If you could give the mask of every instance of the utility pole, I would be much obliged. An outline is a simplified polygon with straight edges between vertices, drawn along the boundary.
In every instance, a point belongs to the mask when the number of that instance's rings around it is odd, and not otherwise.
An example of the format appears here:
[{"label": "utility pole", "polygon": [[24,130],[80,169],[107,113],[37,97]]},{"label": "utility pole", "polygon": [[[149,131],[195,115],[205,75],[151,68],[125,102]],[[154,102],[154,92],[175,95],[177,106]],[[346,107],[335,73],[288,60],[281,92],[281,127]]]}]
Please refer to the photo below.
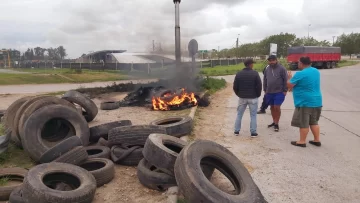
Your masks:
[{"label": "utility pole", "polygon": [[239,38],[240,34],[239,33],[237,39],[236,44],[236,48],[240,47],[239,46]]},{"label": "utility pole", "polygon": [[335,37],[337,36],[332,36],[333,38],[333,45],[334,47]]},{"label": "utility pole", "polygon": [[155,50],[155,40],[153,40],[153,53]]},{"label": "utility pole", "polygon": [[308,27],[308,40],[310,38],[309,31],[311,24],[309,24]]},{"label": "utility pole", "polygon": [[181,2],[181,0],[173,0],[173,1],[175,5],[175,50],[176,62],[178,66],[181,62],[181,49],[180,26],[180,11],[179,6]]}]

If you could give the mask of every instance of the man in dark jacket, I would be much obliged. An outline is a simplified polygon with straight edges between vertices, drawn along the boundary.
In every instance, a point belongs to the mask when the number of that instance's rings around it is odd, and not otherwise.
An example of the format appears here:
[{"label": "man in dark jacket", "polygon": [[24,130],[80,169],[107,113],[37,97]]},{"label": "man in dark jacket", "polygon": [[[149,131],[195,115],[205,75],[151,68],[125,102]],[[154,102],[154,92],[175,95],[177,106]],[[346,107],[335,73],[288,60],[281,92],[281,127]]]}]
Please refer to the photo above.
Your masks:
[{"label": "man in dark jacket", "polygon": [[237,118],[236,118],[234,134],[238,137],[241,127],[241,123],[243,115],[248,105],[249,105],[251,121],[250,126],[251,137],[257,137],[257,118],[258,98],[260,97],[262,89],[262,83],[258,72],[253,70],[253,65],[255,62],[251,59],[246,59],[244,63],[246,67],[241,71],[238,72],[235,78],[233,85],[233,89],[235,93],[239,98],[237,110]]}]

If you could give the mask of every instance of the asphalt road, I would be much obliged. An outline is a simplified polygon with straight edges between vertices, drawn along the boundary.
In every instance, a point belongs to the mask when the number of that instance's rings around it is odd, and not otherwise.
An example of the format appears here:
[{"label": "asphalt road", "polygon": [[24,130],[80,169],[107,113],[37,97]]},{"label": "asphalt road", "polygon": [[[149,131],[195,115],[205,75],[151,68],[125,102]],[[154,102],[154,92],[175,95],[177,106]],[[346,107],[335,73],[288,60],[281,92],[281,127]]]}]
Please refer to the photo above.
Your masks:
[{"label": "asphalt road", "polygon": [[[237,103],[237,98],[234,94],[229,100],[227,118],[223,132],[226,136],[225,142],[236,155],[251,165],[254,170],[252,176],[269,202],[304,203],[360,203],[360,84],[356,78],[360,76],[360,66],[343,68],[331,70],[321,70],[321,80],[323,99],[323,112],[320,122],[322,147],[318,148],[308,144],[307,148],[300,148],[290,145],[290,141],[298,140],[299,136],[298,129],[290,126],[293,110],[293,100],[291,92],[287,97],[282,107],[282,116],[280,122],[280,132],[276,133],[266,126],[272,122],[269,108],[266,115],[258,115],[258,128],[259,138],[250,140],[249,123],[250,118],[248,110],[244,116],[242,130],[238,139],[233,136],[233,124],[235,120]],[[234,76],[224,76],[228,82],[233,82]],[[308,140],[313,139],[311,132],[308,136]]]}]

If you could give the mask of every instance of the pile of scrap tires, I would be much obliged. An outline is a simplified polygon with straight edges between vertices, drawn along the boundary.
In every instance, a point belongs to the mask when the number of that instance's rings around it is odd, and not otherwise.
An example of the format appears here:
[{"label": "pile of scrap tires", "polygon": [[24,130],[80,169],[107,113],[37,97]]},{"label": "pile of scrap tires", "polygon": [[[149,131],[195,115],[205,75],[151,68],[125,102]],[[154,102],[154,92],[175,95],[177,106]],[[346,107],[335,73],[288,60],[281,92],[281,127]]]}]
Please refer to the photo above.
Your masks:
[{"label": "pile of scrap tires", "polygon": [[[31,169],[11,168],[0,169],[0,178],[6,177],[10,180],[23,181],[20,185],[0,187],[0,201],[9,200],[10,203],[89,203],[93,201],[97,188],[111,182],[115,177],[115,164],[126,166],[137,166],[137,176],[140,183],[146,187],[154,190],[163,191],[173,186],[178,186],[183,195],[191,202],[227,202],[231,203],[240,202],[265,202],[260,191],[243,165],[230,151],[215,143],[208,141],[198,141],[188,144],[179,138],[192,132],[193,122],[190,117],[170,117],[153,121],[146,125],[132,125],[131,120],[121,120],[90,127],[88,123],[94,120],[98,113],[98,109],[93,101],[81,93],[74,91],[69,91],[60,98],[52,96],[42,96],[24,97],[14,102],[4,113],[3,122],[6,128],[5,135],[0,137],[0,149],[6,149],[9,142],[23,149],[37,165]],[[235,189],[235,194],[227,194],[213,186],[210,181],[215,168],[227,176],[233,184]],[[106,104],[108,108],[101,105],[100,109],[113,110],[119,107],[110,102]]]}]

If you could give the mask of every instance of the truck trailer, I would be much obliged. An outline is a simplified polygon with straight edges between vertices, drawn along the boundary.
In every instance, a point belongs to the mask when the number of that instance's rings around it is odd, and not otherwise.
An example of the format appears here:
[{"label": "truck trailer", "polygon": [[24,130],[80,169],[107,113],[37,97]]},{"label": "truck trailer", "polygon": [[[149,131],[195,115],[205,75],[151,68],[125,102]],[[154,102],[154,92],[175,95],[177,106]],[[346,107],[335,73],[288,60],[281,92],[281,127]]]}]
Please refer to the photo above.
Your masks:
[{"label": "truck trailer", "polygon": [[339,47],[331,47],[311,46],[299,46],[295,47],[289,47],[287,51],[288,55],[287,57],[287,61],[291,70],[295,70],[298,69],[298,62],[301,56],[309,56],[312,62],[312,66],[318,68],[323,68],[328,69],[335,68],[337,64],[341,59],[341,48]]}]

